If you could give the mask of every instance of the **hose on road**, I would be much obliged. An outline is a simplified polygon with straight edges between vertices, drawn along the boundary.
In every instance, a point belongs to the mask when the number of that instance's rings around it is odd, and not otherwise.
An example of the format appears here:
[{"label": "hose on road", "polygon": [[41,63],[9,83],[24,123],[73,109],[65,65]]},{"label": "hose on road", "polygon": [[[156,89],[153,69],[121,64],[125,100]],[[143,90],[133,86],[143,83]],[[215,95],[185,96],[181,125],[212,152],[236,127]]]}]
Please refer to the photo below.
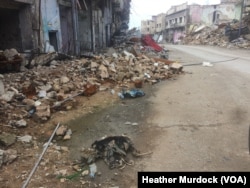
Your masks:
[{"label": "hose on road", "polygon": [[[217,61],[211,62],[209,63],[219,63],[231,61],[238,59],[240,59],[238,57],[236,58],[230,59],[221,61]],[[191,64],[184,64],[183,67],[186,66],[192,66],[201,65],[204,63],[193,63]]]}]

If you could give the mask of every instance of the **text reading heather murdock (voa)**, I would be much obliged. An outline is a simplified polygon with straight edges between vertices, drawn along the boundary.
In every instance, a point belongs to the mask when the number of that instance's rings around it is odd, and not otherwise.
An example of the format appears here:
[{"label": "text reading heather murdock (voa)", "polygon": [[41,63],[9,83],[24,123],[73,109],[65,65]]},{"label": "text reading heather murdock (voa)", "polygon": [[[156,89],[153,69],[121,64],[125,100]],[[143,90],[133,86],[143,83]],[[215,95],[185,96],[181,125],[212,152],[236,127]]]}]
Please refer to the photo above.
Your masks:
[{"label": "text reading heather murdock (voa)", "polygon": [[138,188],[154,187],[165,187],[169,188],[182,187],[187,187],[191,186],[193,188],[199,187],[227,188],[231,187],[240,188],[249,188],[250,186],[249,179],[250,181],[250,172],[138,172]]}]

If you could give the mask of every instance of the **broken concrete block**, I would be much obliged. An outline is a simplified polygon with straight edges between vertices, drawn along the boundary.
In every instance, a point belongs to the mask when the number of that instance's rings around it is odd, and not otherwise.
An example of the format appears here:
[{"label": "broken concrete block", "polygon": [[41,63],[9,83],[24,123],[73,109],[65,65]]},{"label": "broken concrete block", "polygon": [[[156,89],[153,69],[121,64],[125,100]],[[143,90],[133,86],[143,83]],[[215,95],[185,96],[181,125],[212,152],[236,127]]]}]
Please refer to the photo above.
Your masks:
[{"label": "broken concrete block", "polygon": [[57,92],[56,91],[52,91],[48,93],[47,92],[47,97],[53,99],[55,99],[57,96]]},{"label": "broken concrete block", "polygon": [[19,128],[24,127],[28,126],[27,125],[27,122],[26,121],[22,119],[23,120],[16,121],[14,125],[14,126]]},{"label": "broken concrete block", "polygon": [[99,74],[102,79],[106,78],[110,78],[109,77],[108,69],[103,65],[100,65],[98,69],[99,69]]},{"label": "broken concrete block", "polygon": [[3,147],[7,147],[15,143],[16,141],[16,135],[14,134],[7,133],[3,132],[5,133],[0,134],[0,145],[5,146]]},{"label": "broken concrete block", "polygon": [[61,88],[59,84],[55,83],[53,86],[53,90],[57,92],[60,91]]},{"label": "broken concrete block", "polygon": [[177,71],[182,71],[183,66],[181,64],[177,63],[174,63],[170,64],[170,69]]},{"label": "broken concrete block", "polygon": [[47,95],[46,91],[42,90],[41,89],[38,93],[38,97],[41,98],[45,98]]},{"label": "broken concrete block", "polygon": [[0,82],[0,96],[4,94],[5,92],[4,84],[3,83],[1,79]]},{"label": "broken concrete block", "polygon": [[36,107],[36,112],[33,117],[34,117],[35,120],[40,121],[47,121],[50,117],[51,116],[50,107],[49,105],[45,106],[46,105],[41,105]]},{"label": "broken concrete block", "polygon": [[67,127],[63,125],[61,126],[57,129],[56,134],[58,136],[64,136],[66,134],[67,128]]},{"label": "broken concrete block", "polygon": [[30,143],[32,140],[32,136],[28,135],[27,135],[20,137],[19,135],[18,140],[19,141],[25,143]]},{"label": "broken concrete block", "polygon": [[40,87],[40,89],[46,91],[47,92],[51,90],[52,89],[52,85],[51,84],[47,84],[45,85]]},{"label": "broken concrete block", "polygon": [[99,65],[99,64],[93,61],[91,63],[91,70],[94,69],[95,70]]},{"label": "broken concrete block", "polygon": [[14,98],[15,94],[16,93],[12,91],[8,91],[4,93],[0,98],[1,99],[7,102],[13,101],[11,100]]},{"label": "broken concrete block", "polygon": [[5,150],[0,150],[0,167],[5,164],[9,164],[13,162],[17,157],[17,151],[12,149],[11,149],[4,151]]},{"label": "broken concrete block", "polygon": [[68,77],[64,76],[63,75],[60,79],[60,83],[63,84],[68,83],[70,80]]}]

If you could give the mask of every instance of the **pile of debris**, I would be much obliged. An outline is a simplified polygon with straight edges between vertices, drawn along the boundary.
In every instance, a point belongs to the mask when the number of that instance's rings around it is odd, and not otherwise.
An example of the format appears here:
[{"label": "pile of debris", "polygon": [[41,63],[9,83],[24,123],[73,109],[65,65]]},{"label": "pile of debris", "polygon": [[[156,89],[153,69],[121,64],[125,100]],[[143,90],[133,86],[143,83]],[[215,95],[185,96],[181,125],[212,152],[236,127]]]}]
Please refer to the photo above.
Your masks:
[{"label": "pile of debris", "polygon": [[238,22],[234,20],[233,22],[229,23],[223,23],[217,26],[210,27],[203,25],[202,25],[198,27],[193,27],[188,35],[185,37],[183,42],[186,44],[204,45],[208,45],[224,47],[229,47],[227,48],[236,47],[241,48],[250,49],[250,32],[247,24],[242,25]]},{"label": "pile of debris", "polygon": [[[174,75],[182,72],[182,66],[176,62],[165,59],[157,58],[135,53],[133,54],[125,50],[120,53],[114,53],[110,56],[99,55],[91,58],[87,58],[68,60],[54,60],[50,62],[48,66],[44,66],[38,65],[33,68],[23,72],[4,74],[0,75],[0,113],[2,118],[1,125],[8,125],[14,127],[26,127],[27,123],[26,118],[31,118],[37,122],[43,122],[49,120],[52,113],[58,110],[70,110],[76,103],[73,98],[80,95],[89,97],[99,91],[110,90],[104,83],[111,83],[120,88],[129,88],[132,84],[139,87],[144,83],[149,83],[154,84],[162,80],[170,78]],[[137,50],[131,50],[132,53]]]}]

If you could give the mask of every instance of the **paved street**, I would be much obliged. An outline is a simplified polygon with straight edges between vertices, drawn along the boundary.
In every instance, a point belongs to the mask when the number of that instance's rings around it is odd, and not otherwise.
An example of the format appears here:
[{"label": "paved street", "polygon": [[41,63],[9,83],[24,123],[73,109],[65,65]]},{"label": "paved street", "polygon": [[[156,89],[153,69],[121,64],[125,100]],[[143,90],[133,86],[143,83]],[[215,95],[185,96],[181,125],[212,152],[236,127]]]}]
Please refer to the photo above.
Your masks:
[{"label": "paved street", "polygon": [[[170,49],[170,59],[176,59],[185,65],[190,64],[198,64],[207,61],[211,62],[215,66],[209,67],[205,67],[201,65],[185,66],[184,69],[187,73],[173,82],[163,82],[158,89],[154,96],[150,97],[151,109],[151,114],[147,119],[147,123],[151,131],[155,133],[154,153],[150,159],[145,160],[146,166],[144,170],[179,171],[250,171],[250,162],[248,146],[248,131],[250,123],[250,89],[249,85],[250,77],[250,58],[248,51],[240,50],[233,50],[210,47],[187,46],[175,45],[169,46],[165,46]],[[227,60],[238,58],[231,61]]]}]

